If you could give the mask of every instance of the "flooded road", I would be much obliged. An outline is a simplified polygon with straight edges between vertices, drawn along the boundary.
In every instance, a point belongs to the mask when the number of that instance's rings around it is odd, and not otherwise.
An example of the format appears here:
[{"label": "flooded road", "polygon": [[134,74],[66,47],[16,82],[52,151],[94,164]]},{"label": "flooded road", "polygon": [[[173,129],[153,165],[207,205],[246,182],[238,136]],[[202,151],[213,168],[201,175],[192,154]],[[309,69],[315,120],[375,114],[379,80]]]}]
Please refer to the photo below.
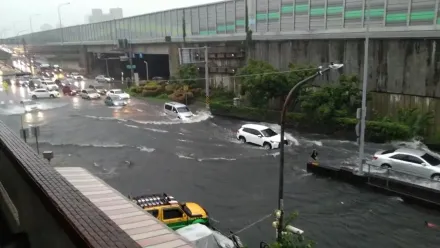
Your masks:
[{"label": "flooded road", "polygon": [[[22,120],[24,126],[39,125],[41,129],[40,149],[54,151],[55,157],[52,166],[78,166],[86,168],[126,195],[167,192],[179,200],[198,202],[207,209],[219,229],[237,231],[273,212],[277,205],[278,179],[278,151],[241,144],[235,139],[235,132],[246,122],[214,117],[204,110],[191,109],[198,114],[195,119],[185,123],[168,117],[162,113],[162,101],[144,101],[133,99],[126,108],[116,108],[105,106],[102,100],[90,101],[75,97],[41,100],[42,111],[25,115],[18,101],[27,96],[26,89],[13,87],[9,93],[0,92],[0,119],[18,133]],[[291,141],[286,150],[285,191],[285,204],[288,212],[299,211],[299,216],[293,225],[305,231],[306,235],[318,243],[317,247],[335,248],[346,247],[368,248],[373,247],[437,247],[440,240],[438,231],[424,227],[424,220],[440,224],[440,213],[406,204],[399,198],[373,193],[333,180],[315,177],[305,171],[305,165],[313,149],[318,149],[320,159],[336,164],[347,164],[356,162],[358,146],[352,142],[336,140],[324,136],[303,134],[290,130],[286,137]],[[276,233],[271,224],[273,218],[269,218],[240,233],[241,238],[251,247],[258,247],[259,241],[271,241]],[[370,155],[379,149],[391,148],[393,144],[367,144],[366,153]],[[280,126],[266,123],[276,131]],[[29,144],[35,146],[34,138],[29,138]],[[409,142],[408,146],[420,145]]]}]

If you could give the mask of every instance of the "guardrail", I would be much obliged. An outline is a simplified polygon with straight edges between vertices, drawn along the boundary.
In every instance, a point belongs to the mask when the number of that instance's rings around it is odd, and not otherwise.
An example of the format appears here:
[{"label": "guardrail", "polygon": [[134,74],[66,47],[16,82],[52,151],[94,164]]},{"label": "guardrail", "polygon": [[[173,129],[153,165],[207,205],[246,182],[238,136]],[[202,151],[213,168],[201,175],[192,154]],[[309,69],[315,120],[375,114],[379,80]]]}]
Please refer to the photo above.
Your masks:
[{"label": "guardrail", "polygon": [[366,175],[368,179],[367,181],[370,185],[378,182],[374,180],[379,177],[385,179],[383,186],[390,188],[393,182],[397,180],[405,183],[412,184],[416,186],[428,188],[435,190],[440,190],[440,181],[422,177],[411,173],[395,170],[391,168],[383,168],[375,166],[370,163],[368,163]]},{"label": "guardrail", "polygon": [[361,173],[356,165],[350,166],[335,166],[323,164],[317,161],[307,162],[307,170],[317,175],[333,178],[359,186],[366,186],[377,191],[390,195],[399,196],[406,202],[412,202],[440,209],[440,181],[437,181],[406,172],[399,171],[388,168],[381,168],[368,163]]}]

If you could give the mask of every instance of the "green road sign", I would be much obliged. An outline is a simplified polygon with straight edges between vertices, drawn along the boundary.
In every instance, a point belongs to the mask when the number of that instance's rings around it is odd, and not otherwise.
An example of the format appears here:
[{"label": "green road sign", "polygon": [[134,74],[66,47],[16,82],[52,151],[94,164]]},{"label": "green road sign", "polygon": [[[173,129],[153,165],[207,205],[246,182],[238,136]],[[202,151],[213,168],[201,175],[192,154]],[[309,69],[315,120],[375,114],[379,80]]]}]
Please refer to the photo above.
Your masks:
[{"label": "green road sign", "polygon": [[129,66],[131,65],[126,65],[126,68],[129,69],[136,69],[136,65],[133,65]]}]

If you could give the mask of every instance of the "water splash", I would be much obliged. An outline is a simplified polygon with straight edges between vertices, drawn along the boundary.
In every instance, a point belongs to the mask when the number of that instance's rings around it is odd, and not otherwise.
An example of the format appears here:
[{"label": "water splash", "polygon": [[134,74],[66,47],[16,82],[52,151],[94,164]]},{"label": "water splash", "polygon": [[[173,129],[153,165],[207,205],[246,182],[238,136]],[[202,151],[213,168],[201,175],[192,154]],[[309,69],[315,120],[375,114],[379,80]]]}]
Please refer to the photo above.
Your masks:
[{"label": "water splash", "polygon": [[141,151],[150,153],[155,151],[155,148],[150,148],[143,146],[138,146],[140,147],[136,147]]}]

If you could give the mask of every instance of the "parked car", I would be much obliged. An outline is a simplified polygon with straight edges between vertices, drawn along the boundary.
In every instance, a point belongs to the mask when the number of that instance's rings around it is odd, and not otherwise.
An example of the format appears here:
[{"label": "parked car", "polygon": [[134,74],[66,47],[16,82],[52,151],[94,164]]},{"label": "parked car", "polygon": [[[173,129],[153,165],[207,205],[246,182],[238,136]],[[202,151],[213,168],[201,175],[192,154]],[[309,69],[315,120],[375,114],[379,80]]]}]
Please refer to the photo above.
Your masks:
[{"label": "parked car", "polygon": [[180,103],[174,102],[168,102],[164,104],[164,110],[165,114],[169,115],[175,118],[178,118],[184,120],[188,119],[194,116],[193,114],[186,105]]},{"label": "parked car", "polygon": [[53,91],[43,88],[39,89],[37,89],[29,93],[29,95],[33,98],[31,99],[44,98],[52,98],[59,97],[60,95],[58,91]]},{"label": "parked car", "polygon": [[105,104],[109,106],[123,106],[127,105],[127,101],[117,96],[107,96],[105,99]]},{"label": "parked car", "polygon": [[376,152],[373,156],[371,163],[374,167],[375,166],[411,175],[413,175],[418,177],[440,181],[440,160],[438,156],[429,152],[421,150],[406,148],[398,148],[400,149],[383,150]]},{"label": "parked car", "polygon": [[74,96],[78,94],[79,92],[79,88],[73,85],[64,85],[62,89],[63,94],[65,95]]},{"label": "parked car", "polygon": [[[236,136],[238,140],[242,143],[251,143],[257,145],[262,146],[266,149],[274,149],[278,148],[281,140],[281,136],[270,128],[266,126],[255,124],[245,124],[238,130]],[[285,144],[289,143],[285,137],[284,137]]]},{"label": "parked car", "polygon": [[106,82],[108,83],[114,80],[115,79],[110,77],[106,77],[103,75],[97,75],[99,76],[95,77],[95,80],[98,82]]},{"label": "parked car", "polygon": [[78,73],[76,72],[72,72],[71,74],[71,78],[78,80],[84,80],[84,77]]},{"label": "parked car", "polygon": [[99,93],[92,89],[85,89],[83,90],[82,90],[80,94],[83,99],[87,99],[91,100],[92,99],[100,99],[101,97]]},{"label": "parked car", "polygon": [[45,88],[51,91],[53,90],[57,90],[58,92],[59,88],[58,86],[55,82],[49,81],[43,81],[41,84],[42,88]]},{"label": "parked car", "polygon": [[93,89],[97,91],[100,95],[106,95],[107,91],[104,87],[105,86],[99,85],[89,85],[89,89]]},{"label": "parked car", "polygon": [[112,89],[107,92],[107,96],[117,96],[123,99],[130,99],[130,95],[126,93],[120,89]]}]

